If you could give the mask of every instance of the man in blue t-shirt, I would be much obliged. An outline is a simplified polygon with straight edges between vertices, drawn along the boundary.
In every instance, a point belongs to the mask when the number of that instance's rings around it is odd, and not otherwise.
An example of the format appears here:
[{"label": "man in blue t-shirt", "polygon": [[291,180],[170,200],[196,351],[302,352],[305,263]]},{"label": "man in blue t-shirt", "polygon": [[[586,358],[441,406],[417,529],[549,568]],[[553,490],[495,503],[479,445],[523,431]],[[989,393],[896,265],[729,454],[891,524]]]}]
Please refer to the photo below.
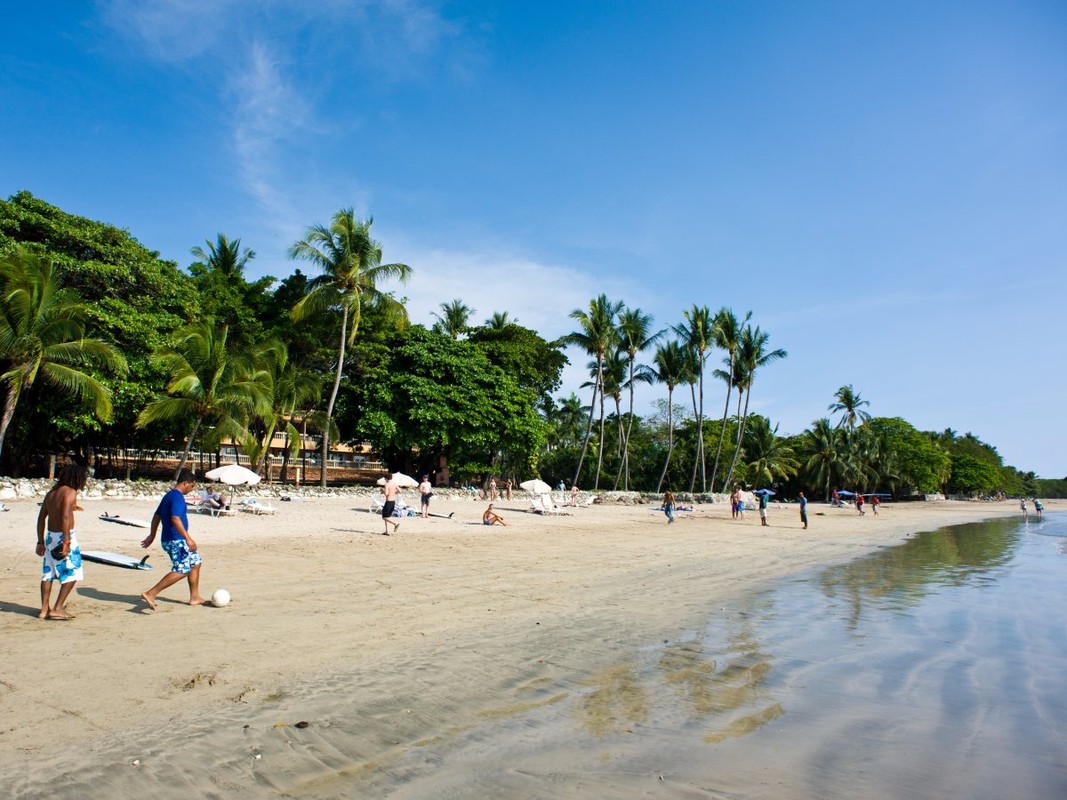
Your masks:
[{"label": "man in blue t-shirt", "polygon": [[172,564],[172,570],[155,585],[141,596],[153,611],[156,607],[155,598],[163,590],[184,579],[188,579],[190,592],[189,605],[200,605],[206,603],[198,591],[201,564],[202,560],[196,543],[190,536],[185,495],[195,487],[196,479],[192,472],[183,468],[178,475],[175,487],[166,493],[160,502],[152,518],[150,535],[142,542],[142,547],[147,548],[154,542],[158,528],[162,526],[161,546],[167,552]]}]

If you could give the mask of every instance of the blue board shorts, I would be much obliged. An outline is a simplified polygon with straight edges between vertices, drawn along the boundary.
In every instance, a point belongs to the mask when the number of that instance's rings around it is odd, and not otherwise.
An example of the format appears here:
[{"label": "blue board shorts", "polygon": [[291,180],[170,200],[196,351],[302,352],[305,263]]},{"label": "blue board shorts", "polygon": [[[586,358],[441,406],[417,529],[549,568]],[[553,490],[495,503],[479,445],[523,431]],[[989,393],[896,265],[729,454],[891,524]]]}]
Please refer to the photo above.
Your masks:
[{"label": "blue board shorts", "polygon": [[177,538],[167,542],[161,542],[162,549],[168,554],[172,564],[172,572],[184,574],[189,574],[193,568],[201,564],[202,560],[200,554],[189,550],[187,542],[184,538]]},{"label": "blue board shorts", "polygon": [[57,547],[63,545],[64,537],[62,532],[47,531],[45,538],[45,553],[43,557],[42,572],[42,582],[51,582],[58,579],[63,584],[79,581],[84,578],[82,557],[78,541],[74,531],[71,531],[71,547],[67,558],[57,561],[50,552]]}]

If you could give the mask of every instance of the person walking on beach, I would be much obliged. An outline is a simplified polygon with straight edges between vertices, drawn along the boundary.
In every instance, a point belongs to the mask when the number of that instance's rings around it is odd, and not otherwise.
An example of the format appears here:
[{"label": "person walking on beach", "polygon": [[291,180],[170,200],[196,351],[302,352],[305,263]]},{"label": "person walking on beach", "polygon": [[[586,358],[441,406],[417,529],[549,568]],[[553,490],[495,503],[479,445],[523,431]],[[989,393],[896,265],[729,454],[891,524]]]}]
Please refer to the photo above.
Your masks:
[{"label": "person walking on beach", "polygon": [[732,519],[736,520],[738,518],[740,499],[740,488],[738,485],[730,497]]},{"label": "person walking on beach", "polygon": [[429,510],[430,498],[433,496],[432,487],[428,479],[428,475],[424,475],[418,488],[420,492],[421,506],[421,515],[424,520],[429,517]]},{"label": "person walking on beach", "polygon": [[798,495],[800,510],[800,518],[805,531],[808,527],[807,506],[808,502],[803,492],[799,492]]},{"label": "person walking on beach", "polygon": [[769,526],[767,519],[768,495],[764,490],[759,493],[758,509],[761,522],[761,526]]},{"label": "person walking on beach", "polygon": [[184,468],[179,473],[175,486],[163,496],[152,518],[150,533],[142,542],[142,548],[148,548],[154,541],[158,530],[162,526],[161,547],[169,556],[172,566],[171,571],[154,586],[140,595],[152,611],[156,609],[156,597],[160,592],[184,579],[188,581],[190,595],[189,606],[203,605],[205,601],[198,592],[202,560],[197,544],[190,535],[185,495],[194,489],[196,482],[195,474]]},{"label": "person walking on beach", "polygon": [[494,508],[491,502],[483,515],[483,525],[490,526],[496,524],[506,526],[506,522],[500,514],[495,513]]},{"label": "person walking on beach", "polygon": [[668,489],[664,494],[662,507],[669,524],[674,523],[674,518],[673,513],[675,505],[675,498],[672,492]]},{"label": "person walking on beach", "polygon": [[508,479],[506,483],[506,500],[511,501],[512,499],[512,492],[513,484],[511,479]]},{"label": "person walking on beach", "polygon": [[880,504],[880,501],[877,495],[872,495],[870,502],[871,507],[874,515],[878,516],[878,508]]},{"label": "person walking on beach", "polygon": [[389,528],[389,524],[393,525],[393,533],[397,532],[400,523],[393,519],[397,499],[400,493],[400,489],[394,478],[394,473],[390,473],[387,478],[382,490],[385,499],[381,514],[383,519],[384,527],[384,535],[390,535]]},{"label": "person walking on beach", "polygon": [[865,512],[863,507],[865,502],[862,494],[856,494],[856,507],[858,512],[860,516],[864,516]]},{"label": "person walking on beach", "polygon": [[[43,500],[37,521],[37,537],[36,554],[43,559],[42,566],[40,619],[69,620],[75,617],[66,610],[66,603],[77,582],[83,579],[82,557],[75,530],[74,512],[77,508],[77,493],[85,487],[88,477],[88,467],[71,463],[64,466],[61,470],[55,484]],[[60,582],[60,591],[54,606],[49,607],[52,584],[57,578]]]}]

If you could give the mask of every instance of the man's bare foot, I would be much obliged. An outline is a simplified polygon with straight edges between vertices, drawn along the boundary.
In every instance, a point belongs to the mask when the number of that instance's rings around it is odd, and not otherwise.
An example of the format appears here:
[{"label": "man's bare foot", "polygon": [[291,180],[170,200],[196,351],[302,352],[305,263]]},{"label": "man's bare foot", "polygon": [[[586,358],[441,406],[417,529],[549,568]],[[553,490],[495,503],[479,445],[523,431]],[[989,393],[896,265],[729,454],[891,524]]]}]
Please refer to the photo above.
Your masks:
[{"label": "man's bare foot", "polygon": [[147,592],[141,594],[141,598],[144,600],[151,610],[156,610],[156,604],[151,596],[150,597]]},{"label": "man's bare foot", "polygon": [[49,609],[43,609],[38,613],[38,618],[43,620],[48,618],[49,613]]},{"label": "man's bare foot", "polygon": [[204,605],[207,601],[203,598],[199,596],[190,599],[189,605],[193,606]]},{"label": "man's bare foot", "polygon": [[53,620],[73,620],[75,617],[65,611],[52,610],[48,612],[48,619]]}]

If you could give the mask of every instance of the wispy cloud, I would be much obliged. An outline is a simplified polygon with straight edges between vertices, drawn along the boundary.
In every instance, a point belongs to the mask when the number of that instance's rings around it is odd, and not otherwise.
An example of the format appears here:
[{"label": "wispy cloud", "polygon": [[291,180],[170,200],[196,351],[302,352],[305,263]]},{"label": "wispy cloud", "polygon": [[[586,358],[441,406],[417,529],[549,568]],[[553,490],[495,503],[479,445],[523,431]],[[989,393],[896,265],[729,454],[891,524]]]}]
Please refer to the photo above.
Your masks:
[{"label": "wispy cloud", "polygon": [[99,4],[101,16],[105,23],[145,51],[150,58],[164,62],[177,63],[192,60],[215,48],[221,35],[227,31],[227,19],[237,4],[234,0],[102,0]]}]

